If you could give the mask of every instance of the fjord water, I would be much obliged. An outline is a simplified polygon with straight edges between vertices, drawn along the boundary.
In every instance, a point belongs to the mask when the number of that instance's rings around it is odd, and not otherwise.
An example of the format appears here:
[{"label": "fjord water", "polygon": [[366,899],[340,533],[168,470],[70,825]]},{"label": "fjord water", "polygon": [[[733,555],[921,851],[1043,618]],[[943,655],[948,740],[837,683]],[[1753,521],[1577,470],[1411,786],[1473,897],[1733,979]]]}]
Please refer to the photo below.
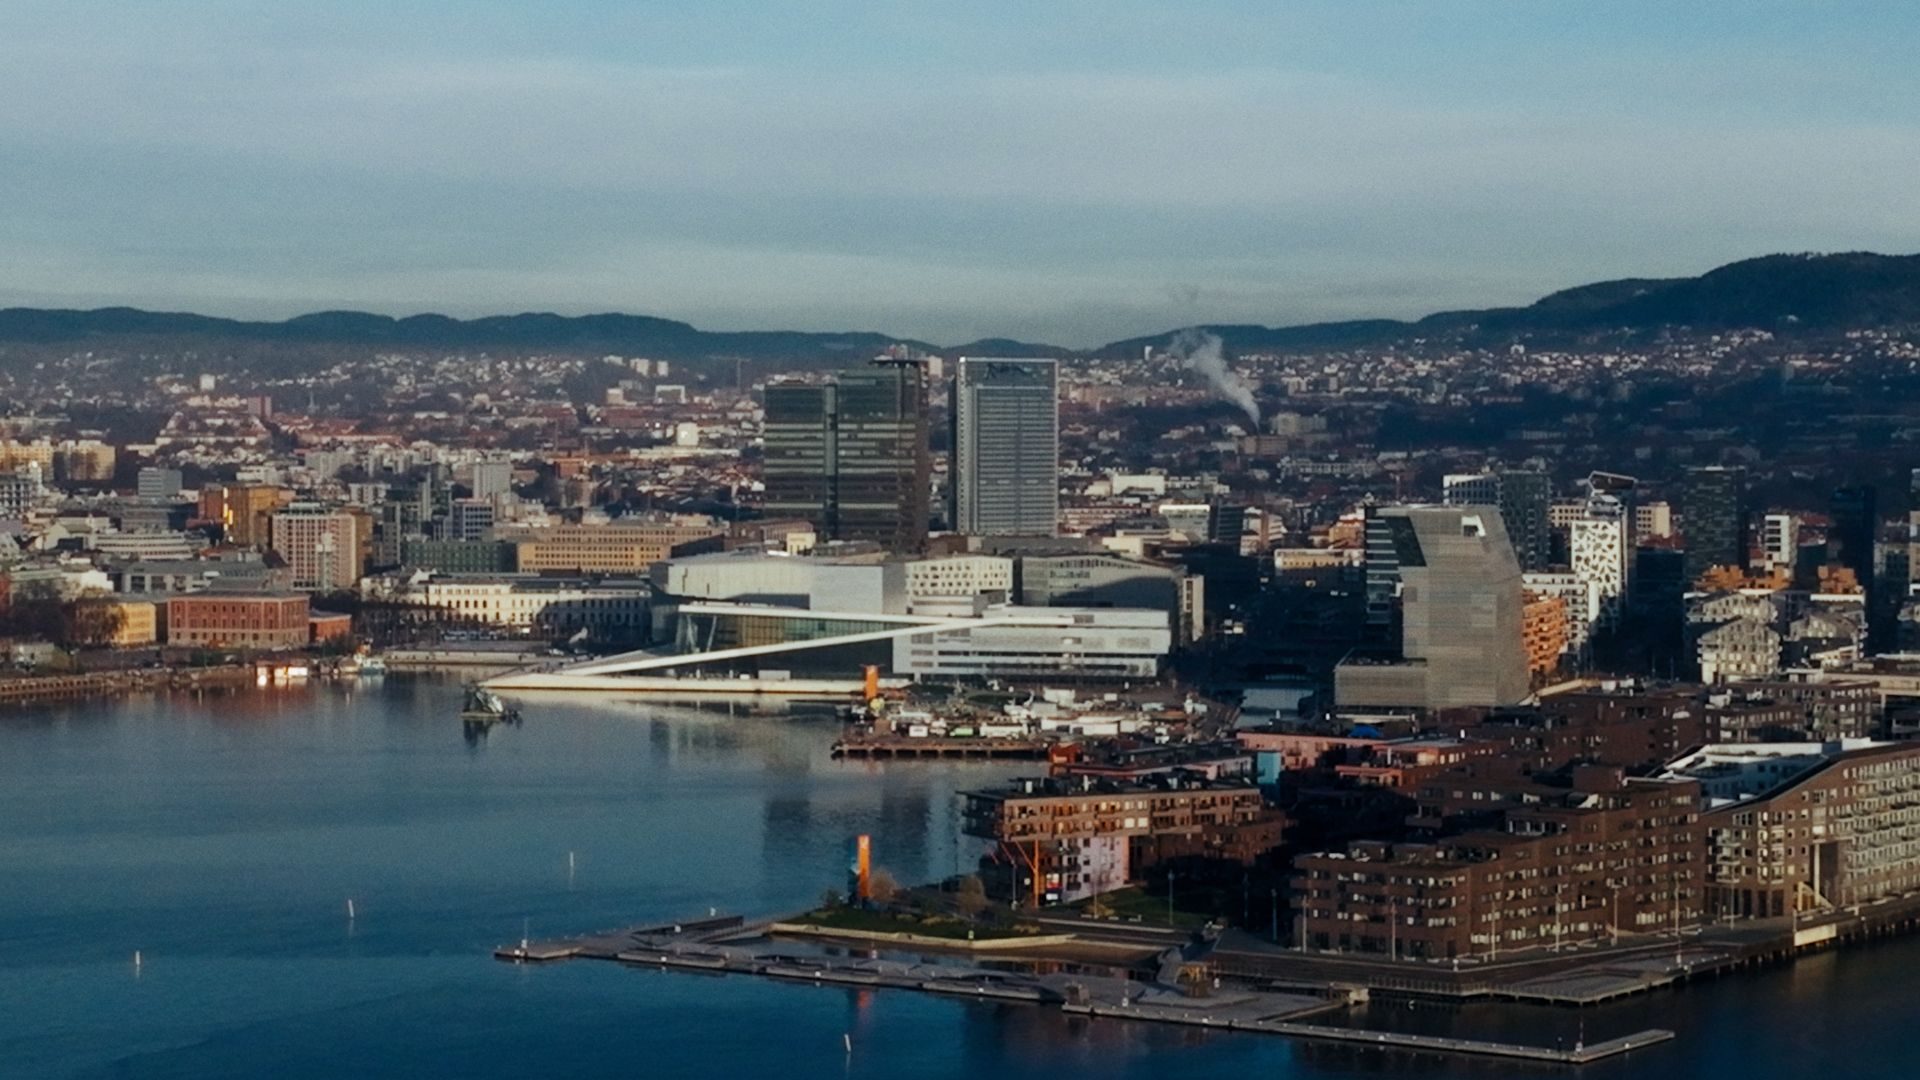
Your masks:
[{"label": "fjord water", "polygon": [[[396,676],[355,686],[76,704],[0,714],[0,1077],[681,1076],[896,1077],[1547,1075],[1551,1070],[1314,1046],[1273,1038],[1066,1018],[1049,1009],[638,970],[594,962],[515,968],[488,955],[527,927],[538,937],[721,909],[763,915],[808,904],[843,874],[850,837],[873,834],[879,864],[908,880],[949,874],[969,851],[956,840],[953,790],[1023,771],[1023,766],[833,763],[830,727],[806,721],[699,714],[610,700],[529,702],[525,722],[472,744],[461,736],[456,683]],[[1913,1014],[1920,943],[1905,940],[1585,1012],[1376,1004],[1353,1022],[1552,1042],[1662,1025],[1680,1031],[1678,1042],[1582,1073],[1587,1077],[1920,1076],[1920,1052],[1902,1029]]]}]

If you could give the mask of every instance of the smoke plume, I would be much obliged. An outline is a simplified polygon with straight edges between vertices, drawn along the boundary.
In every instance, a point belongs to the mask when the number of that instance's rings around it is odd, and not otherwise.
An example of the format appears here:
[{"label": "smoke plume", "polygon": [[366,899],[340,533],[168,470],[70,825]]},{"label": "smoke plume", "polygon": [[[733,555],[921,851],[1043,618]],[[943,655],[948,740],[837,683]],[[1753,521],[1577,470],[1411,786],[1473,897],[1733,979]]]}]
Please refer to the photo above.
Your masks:
[{"label": "smoke plume", "polygon": [[1169,342],[1168,352],[1187,368],[1201,373],[1223,399],[1239,406],[1249,417],[1256,432],[1260,429],[1261,411],[1251,388],[1240,375],[1229,368],[1223,353],[1223,341],[1218,335],[1190,328],[1179,333]]}]

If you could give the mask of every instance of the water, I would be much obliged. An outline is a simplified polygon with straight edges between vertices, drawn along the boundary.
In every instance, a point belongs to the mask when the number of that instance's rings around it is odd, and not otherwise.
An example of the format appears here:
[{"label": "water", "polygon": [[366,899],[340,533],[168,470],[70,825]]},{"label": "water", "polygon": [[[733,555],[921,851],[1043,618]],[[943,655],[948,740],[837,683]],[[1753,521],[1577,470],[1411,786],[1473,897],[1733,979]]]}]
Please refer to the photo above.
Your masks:
[{"label": "water", "polygon": [[[878,862],[906,881],[946,875],[970,856],[955,837],[953,790],[1024,770],[1025,766],[832,763],[829,728],[795,721],[688,715],[618,702],[557,699],[529,704],[526,722],[468,746],[457,724],[458,688],[443,681],[391,677],[383,683],[214,698],[143,698],[0,714],[0,1077],[732,1076],[853,1077],[1267,1076],[1313,1078],[1392,1074],[1450,1077],[1565,1075],[1557,1070],[1379,1053],[1279,1039],[1067,1018],[1052,1010],[631,969],[595,962],[516,968],[487,955],[529,925],[537,937],[720,909],[763,914],[799,908],[842,879],[852,836],[873,834]],[[1588,1011],[1374,1005],[1354,1022],[1551,1042],[1657,1025],[1679,1030],[1679,1041],[1582,1076],[1798,1077],[1820,1071],[1851,1077],[1920,1075],[1920,1051],[1901,1035],[1920,943],[1908,940]]]}]

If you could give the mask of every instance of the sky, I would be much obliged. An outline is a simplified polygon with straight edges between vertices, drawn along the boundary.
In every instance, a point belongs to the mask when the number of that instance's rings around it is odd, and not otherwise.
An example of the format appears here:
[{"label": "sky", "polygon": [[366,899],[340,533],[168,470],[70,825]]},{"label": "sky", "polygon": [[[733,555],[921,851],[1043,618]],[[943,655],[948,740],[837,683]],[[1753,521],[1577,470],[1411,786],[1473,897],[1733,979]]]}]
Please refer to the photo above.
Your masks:
[{"label": "sky", "polygon": [[1340,0],[866,3],[603,0],[283,2],[0,0],[0,306],[134,306],[263,319],[344,307],[394,314],[623,311],[683,319],[708,329],[876,330],[950,345],[997,335],[1080,347],[1196,323],[1287,324],[1527,302],[1557,288],[1611,277],[1691,275],[1739,258],[1779,251],[1920,251],[1920,3]]}]

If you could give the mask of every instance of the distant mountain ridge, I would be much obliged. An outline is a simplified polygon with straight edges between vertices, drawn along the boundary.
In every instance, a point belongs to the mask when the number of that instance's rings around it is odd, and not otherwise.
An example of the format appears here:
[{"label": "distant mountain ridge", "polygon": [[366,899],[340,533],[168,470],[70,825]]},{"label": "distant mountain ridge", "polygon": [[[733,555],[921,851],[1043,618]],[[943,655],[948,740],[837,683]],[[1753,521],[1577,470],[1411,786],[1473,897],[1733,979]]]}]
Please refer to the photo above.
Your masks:
[{"label": "distant mountain ridge", "polygon": [[[1857,254],[1773,255],[1728,264],[1694,278],[1609,280],[1557,291],[1525,307],[1443,312],[1412,321],[1373,319],[1274,327],[1245,324],[1209,325],[1231,351],[1360,347],[1416,337],[1456,336],[1468,340],[1617,331],[1636,333],[1683,325],[1706,330],[1752,327],[1788,333],[1920,324],[1920,255]],[[464,320],[430,313],[399,318],[352,311],[323,311],[273,323],[117,307],[92,310],[0,308],[0,342],[51,344],[116,339],[187,339],[207,344],[259,342],[308,345],[600,352],[684,361],[742,358],[812,363],[858,359],[897,345],[953,354],[1136,356],[1144,346],[1164,346],[1176,331],[1081,350],[992,338],[949,349],[876,332],[705,331],[680,321],[642,315],[525,313]]]},{"label": "distant mountain ridge", "polygon": [[[1374,345],[1416,337],[1455,337],[1480,340],[1617,331],[1645,333],[1682,325],[1706,331],[1753,327],[1787,334],[1920,324],[1920,256],[1859,253],[1772,255],[1730,263],[1693,278],[1612,280],[1556,291],[1525,307],[1441,312],[1414,321],[1364,320],[1279,327],[1232,325],[1205,326],[1233,352]],[[1097,355],[1137,354],[1143,346],[1165,346],[1174,332],[1112,343],[1092,352]]]},{"label": "distant mountain ridge", "polygon": [[12,308],[0,310],[0,341],[50,343],[114,337],[191,337],[218,341],[446,348],[510,348],[562,351],[592,350],[675,359],[726,357],[866,355],[898,343],[931,349],[931,345],[871,332],[826,333],[790,331],[702,332],[684,322],[642,315],[608,314],[565,316],[549,313],[530,313],[463,320],[433,313],[398,318],[355,311],[326,311],[299,316],[280,322],[254,322],[184,313],[150,312],[132,308],[108,308],[92,310]]}]

